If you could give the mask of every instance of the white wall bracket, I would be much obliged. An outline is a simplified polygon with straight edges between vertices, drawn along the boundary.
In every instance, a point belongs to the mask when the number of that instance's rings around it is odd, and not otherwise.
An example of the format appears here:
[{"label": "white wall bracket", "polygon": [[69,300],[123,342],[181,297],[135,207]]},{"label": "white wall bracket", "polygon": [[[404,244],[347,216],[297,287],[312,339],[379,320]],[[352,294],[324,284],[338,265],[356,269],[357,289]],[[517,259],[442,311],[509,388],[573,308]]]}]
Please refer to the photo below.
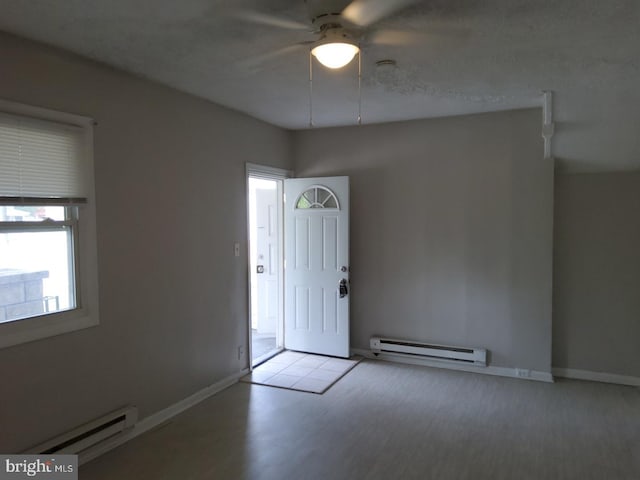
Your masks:
[{"label": "white wall bracket", "polygon": [[542,96],[543,109],[542,136],[544,140],[544,158],[549,159],[553,158],[551,150],[551,141],[554,134],[553,109],[553,95],[551,91],[543,91],[543,98]]}]

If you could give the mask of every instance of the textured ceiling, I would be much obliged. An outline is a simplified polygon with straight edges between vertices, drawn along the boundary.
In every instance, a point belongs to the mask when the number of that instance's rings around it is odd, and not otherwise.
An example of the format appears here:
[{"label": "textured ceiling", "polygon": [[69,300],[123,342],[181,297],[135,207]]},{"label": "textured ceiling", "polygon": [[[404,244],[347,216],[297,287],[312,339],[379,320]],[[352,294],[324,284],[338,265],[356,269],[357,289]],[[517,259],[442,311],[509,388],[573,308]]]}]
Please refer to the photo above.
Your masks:
[{"label": "textured ceiling", "polygon": [[[640,92],[640,2],[632,0],[419,0],[368,27],[363,38],[362,69],[362,123],[374,123],[509,109],[541,105],[541,90],[553,90],[556,134],[553,140],[553,153],[563,168],[574,171],[640,169]],[[225,105],[282,127],[307,128],[309,121],[308,47],[282,48],[318,38],[312,33],[256,24],[236,18],[239,10],[255,11],[309,24],[309,6],[302,0],[0,0],[0,29],[69,50]],[[314,66],[313,113],[315,126],[355,125],[358,110],[357,61],[350,66],[336,73]],[[376,60],[395,59],[396,68],[377,68]],[[322,9],[323,0],[312,0],[311,9]],[[393,43],[409,38],[412,43],[400,46]],[[327,0],[324,4],[347,4],[338,0]]]}]

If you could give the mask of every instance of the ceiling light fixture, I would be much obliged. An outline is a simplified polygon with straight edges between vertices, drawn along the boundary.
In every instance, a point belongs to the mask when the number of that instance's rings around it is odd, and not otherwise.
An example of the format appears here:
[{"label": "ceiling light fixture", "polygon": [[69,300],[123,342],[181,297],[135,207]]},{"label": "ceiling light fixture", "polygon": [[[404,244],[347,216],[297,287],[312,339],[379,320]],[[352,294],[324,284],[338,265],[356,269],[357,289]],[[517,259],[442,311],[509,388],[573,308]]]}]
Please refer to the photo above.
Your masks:
[{"label": "ceiling light fixture", "polygon": [[320,63],[329,68],[334,69],[338,69],[343,67],[350,63],[359,50],[357,46],[347,43],[325,43],[327,44],[320,45],[312,49],[312,54],[317,58]]},{"label": "ceiling light fixture", "polygon": [[316,57],[320,63],[329,68],[334,69],[339,69],[349,64],[360,50],[354,41],[338,28],[330,28],[325,31],[323,36],[319,41],[315,43],[311,50],[312,55]]}]

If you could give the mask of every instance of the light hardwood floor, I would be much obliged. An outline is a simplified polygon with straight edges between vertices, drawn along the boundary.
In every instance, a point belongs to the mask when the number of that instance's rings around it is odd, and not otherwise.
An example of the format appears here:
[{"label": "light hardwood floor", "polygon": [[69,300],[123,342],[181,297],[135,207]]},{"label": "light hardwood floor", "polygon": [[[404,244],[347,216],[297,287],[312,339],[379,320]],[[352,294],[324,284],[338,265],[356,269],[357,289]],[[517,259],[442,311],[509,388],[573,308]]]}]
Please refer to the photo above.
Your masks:
[{"label": "light hardwood floor", "polygon": [[418,479],[599,480],[640,480],[640,388],[562,379],[552,384],[364,360],[323,395],[319,395],[239,382],[173,419],[170,423],[145,434],[80,468],[81,480],[126,479]]}]

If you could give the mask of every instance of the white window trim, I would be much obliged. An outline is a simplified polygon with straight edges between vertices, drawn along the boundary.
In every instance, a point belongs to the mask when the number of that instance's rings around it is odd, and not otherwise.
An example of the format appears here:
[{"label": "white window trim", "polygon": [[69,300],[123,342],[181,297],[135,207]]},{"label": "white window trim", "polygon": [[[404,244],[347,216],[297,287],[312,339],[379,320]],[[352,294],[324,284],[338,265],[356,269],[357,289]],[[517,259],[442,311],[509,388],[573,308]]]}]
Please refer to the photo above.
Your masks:
[{"label": "white window trim", "polygon": [[77,257],[78,262],[76,282],[77,308],[9,322],[0,323],[0,348],[8,347],[65,333],[95,326],[99,324],[97,249],[93,149],[93,132],[94,120],[91,118],[18,103],[0,99],[0,111],[13,114],[26,116],[79,126],[84,129],[85,153],[85,168],[86,182],[88,186],[87,203],[77,207],[79,211]]}]

